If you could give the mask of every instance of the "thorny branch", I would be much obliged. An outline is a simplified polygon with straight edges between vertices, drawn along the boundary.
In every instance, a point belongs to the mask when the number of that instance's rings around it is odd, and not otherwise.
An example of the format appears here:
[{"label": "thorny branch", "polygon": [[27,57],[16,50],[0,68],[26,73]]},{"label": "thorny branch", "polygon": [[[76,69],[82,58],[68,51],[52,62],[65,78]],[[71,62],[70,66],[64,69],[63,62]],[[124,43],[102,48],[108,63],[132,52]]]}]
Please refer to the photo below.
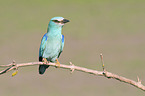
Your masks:
[{"label": "thorny branch", "polygon": [[[140,77],[137,77],[138,81],[136,81],[123,77],[107,71],[106,70],[104,66],[103,56],[101,53],[100,56],[101,58],[103,71],[100,71],[89,69],[82,67],[76,66],[70,62],[70,65],[68,65],[60,64],[60,67],[58,68],[69,69],[71,72],[72,74],[74,71],[75,70],[91,74],[99,76],[103,76],[109,78],[110,78],[121,81],[122,82],[127,83],[136,87],[144,91],[145,91],[145,86],[142,84],[140,79],[138,78]],[[17,74],[19,66],[20,67],[32,66],[37,65],[44,65],[42,64],[53,66],[51,67],[56,67],[58,66],[54,63],[48,63],[46,64],[42,62],[34,62],[26,63],[16,64],[13,60],[13,63],[6,65],[0,65],[0,67],[6,67],[4,70],[0,71],[0,75],[1,75],[8,72],[8,71],[15,70],[16,70],[13,74],[12,72],[12,76],[15,76]]]}]

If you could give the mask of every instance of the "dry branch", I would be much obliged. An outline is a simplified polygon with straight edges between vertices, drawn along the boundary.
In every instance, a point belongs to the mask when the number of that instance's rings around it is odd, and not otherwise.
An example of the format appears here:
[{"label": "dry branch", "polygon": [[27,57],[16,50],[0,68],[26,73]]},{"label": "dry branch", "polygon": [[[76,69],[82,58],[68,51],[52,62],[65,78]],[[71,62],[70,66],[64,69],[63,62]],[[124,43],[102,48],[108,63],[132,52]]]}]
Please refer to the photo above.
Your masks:
[{"label": "dry branch", "polygon": [[[141,80],[140,82],[139,77],[137,82],[130,79],[128,79],[124,77],[114,74],[105,70],[104,67],[103,57],[101,53],[100,57],[101,56],[103,71],[99,71],[85,68],[77,66],[76,66],[70,62],[70,65],[68,65],[60,64],[60,68],[67,69],[71,70],[71,73],[75,70],[91,74],[99,76],[103,76],[109,78],[110,78],[121,81],[122,82],[127,83],[136,87],[144,91],[145,91],[145,86],[141,84]],[[31,66],[38,65],[42,65],[45,63],[41,62],[35,62],[25,63],[19,64],[15,64],[15,62],[12,63],[7,65],[0,65],[0,67],[6,67],[4,70],[0,71],[0,75],[1,75],[8,72],[8,71],[15,70],[17,71],[15,72],[12,74],[15,75],[18,71],[17,72],[18,68],[21,67]],[[56,67],[58,66],[54,63],[49,63],[44,65],[49,65],[55,67]]]}]

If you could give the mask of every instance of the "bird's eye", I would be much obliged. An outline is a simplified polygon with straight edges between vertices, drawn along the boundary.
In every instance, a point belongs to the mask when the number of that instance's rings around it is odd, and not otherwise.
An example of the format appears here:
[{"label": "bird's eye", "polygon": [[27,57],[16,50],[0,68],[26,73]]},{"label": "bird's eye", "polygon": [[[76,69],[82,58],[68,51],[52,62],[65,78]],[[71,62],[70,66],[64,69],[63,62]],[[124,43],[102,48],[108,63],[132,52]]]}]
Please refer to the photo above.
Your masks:
[{"label": "bird's eye", "polygon": [[53,20],[54,22],[59,23],[61,22],[57,20]]}]

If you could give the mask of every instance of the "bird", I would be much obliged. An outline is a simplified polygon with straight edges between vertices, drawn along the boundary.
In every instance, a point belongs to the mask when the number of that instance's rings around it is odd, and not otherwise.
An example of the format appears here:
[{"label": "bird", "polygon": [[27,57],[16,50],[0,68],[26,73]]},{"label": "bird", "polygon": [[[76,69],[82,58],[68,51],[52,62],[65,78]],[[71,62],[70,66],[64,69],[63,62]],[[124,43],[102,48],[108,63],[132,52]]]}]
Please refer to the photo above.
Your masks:
[{"label": "bird", "polygon": [[[54,17],[50,19],[47,30],[47,33],[44,34],[41,40],[41,42],[39,50],[39,61],[42,62],[47,63],[52,62],[52,63],[56,62],[56,64],[59,68],[60,64],[58,60],[59,57],[63,50],[64,46],[64,35],[62,35],[62,29],[65,23],[66,24],[67,22],[71,22],[67,19],[62,18],[64,17]],[[50,66],[48,65],[39,65],[39,74],[42,74],[40,75],[44,74],[45,70]]]}]

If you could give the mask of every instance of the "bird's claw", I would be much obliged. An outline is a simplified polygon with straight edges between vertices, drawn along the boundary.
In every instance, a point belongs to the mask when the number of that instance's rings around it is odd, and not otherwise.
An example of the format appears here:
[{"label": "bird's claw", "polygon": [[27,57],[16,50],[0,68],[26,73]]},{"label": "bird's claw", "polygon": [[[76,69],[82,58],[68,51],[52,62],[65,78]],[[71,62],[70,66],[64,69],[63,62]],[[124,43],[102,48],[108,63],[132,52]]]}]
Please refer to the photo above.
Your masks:
[{"label": "bird's claw", "polygon": [[60,68],[60,64],[57,58],[56,60],[56,68]]},{"label": "bird's claw", "polygon": [[44,58],[41,60],[45,63],[43,64],[48,64],[49,63],[46,58]]}]

